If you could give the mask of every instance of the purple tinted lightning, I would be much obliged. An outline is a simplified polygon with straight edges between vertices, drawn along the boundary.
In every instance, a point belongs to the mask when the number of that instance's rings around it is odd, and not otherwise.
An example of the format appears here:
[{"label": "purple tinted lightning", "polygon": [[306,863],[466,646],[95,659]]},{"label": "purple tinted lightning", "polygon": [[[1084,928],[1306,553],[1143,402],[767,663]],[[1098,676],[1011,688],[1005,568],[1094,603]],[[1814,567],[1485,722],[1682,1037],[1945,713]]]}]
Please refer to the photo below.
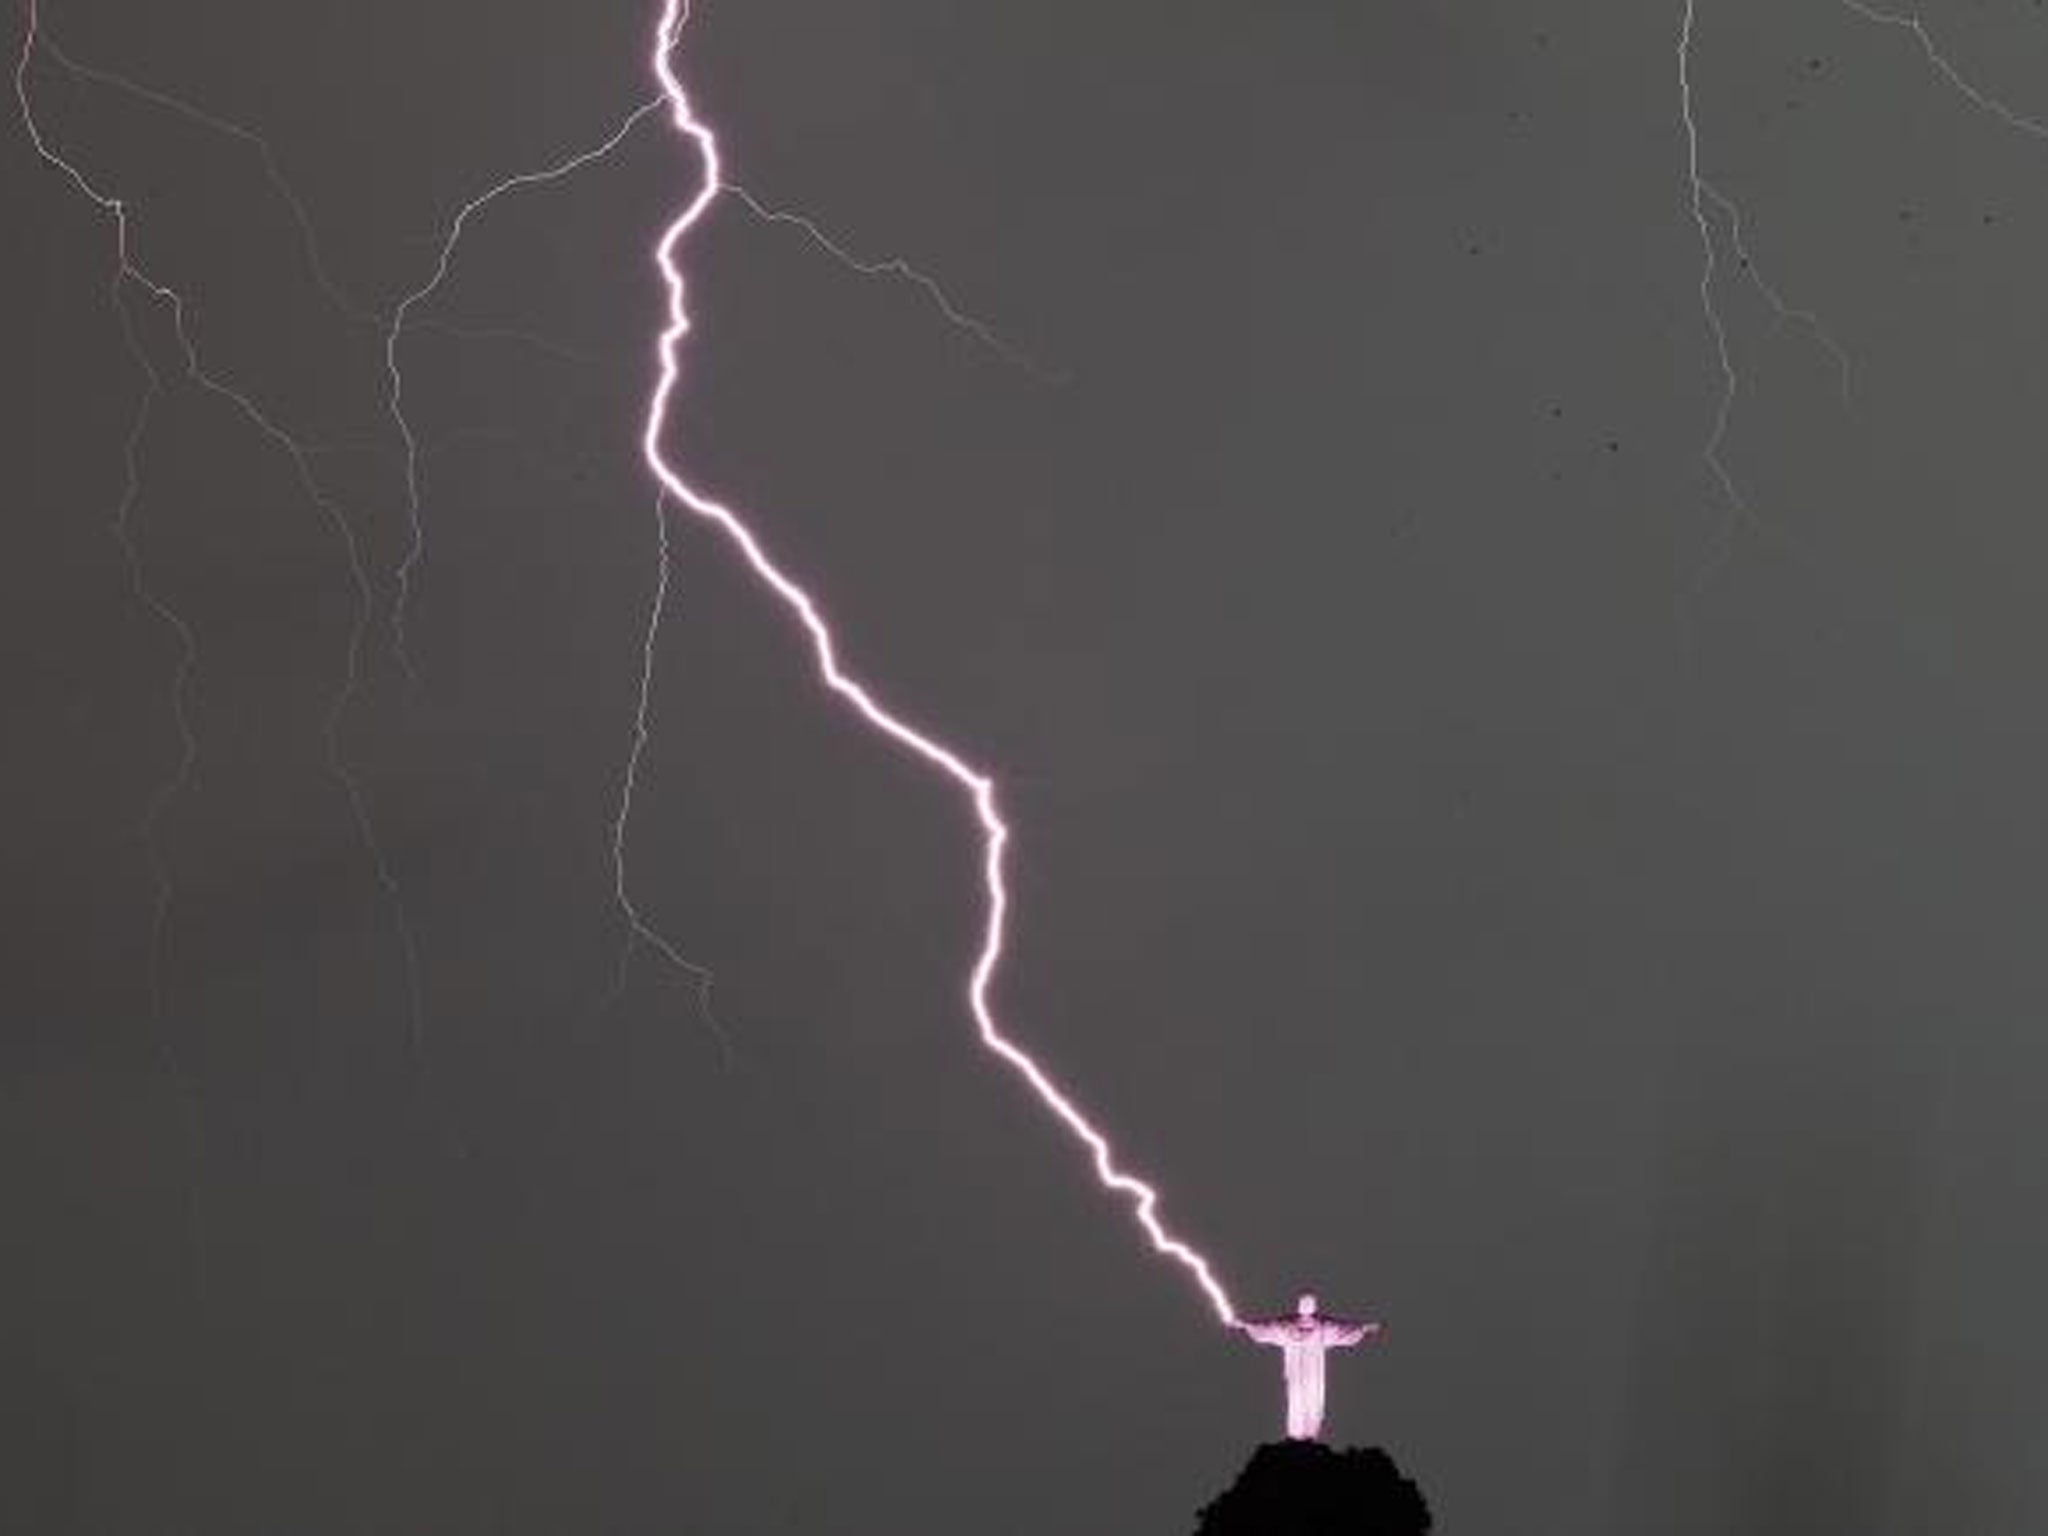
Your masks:
[{"label": "purple tinted lightning", "polygon": [[1154,1250],[1178,1263],[1192,1276],[1225,1326],[1237,1325],[1237,1312],[1206,1257],[1166,1229],[1158,1215],[1159,1192],[1119,1166],[1109,1142],[1038,1062],[1001,1030],[990,1000],[990,990],[1005,953],[1009,899],[1004,863],[1011,830],[1002,815],[994,779],[946,744],[914,727],[878,701],[867,685],[843,669],[835,636],[818,602],[771,558],[742,515],[692,487],[666,458],[663,443],[680,374],[679,350],[690,329],[678,249],[723,189],[721,160],[714,133],[695,116],[672,61],[680,30],[688,18],[687,0],[664,0],[650,60],[678,133],[691,141],[703,165],[699,190],[667,228],[654,252],[667,292],[666,323],[657,341],[658,377],[649,402],[642,448],[650,472],[675,501],[718,529],[807,634],[821,682],[876,731],[945,777],[970,801],[980,830],[986,913],[981,943],[968,980],[967,999],[981,1041],[1025,1081],[1039,1100],[1087,1149],[1100,1183],[1129,1201],[1135,1218]]}]

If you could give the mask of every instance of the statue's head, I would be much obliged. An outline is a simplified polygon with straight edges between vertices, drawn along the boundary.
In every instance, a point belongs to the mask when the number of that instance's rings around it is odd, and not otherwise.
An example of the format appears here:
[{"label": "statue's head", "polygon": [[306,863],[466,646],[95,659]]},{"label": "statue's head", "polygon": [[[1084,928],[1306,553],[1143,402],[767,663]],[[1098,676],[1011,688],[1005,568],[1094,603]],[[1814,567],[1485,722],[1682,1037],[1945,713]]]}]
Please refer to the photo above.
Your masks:
[{"label": "statue's head", "polygon": [[1314,1318],[1317,1312],[1317,1299],[1313,1293],[1303,1293],[1299,1298],[1297,1304],[1297,1314],[1299,1318],[1306,1320]]}]

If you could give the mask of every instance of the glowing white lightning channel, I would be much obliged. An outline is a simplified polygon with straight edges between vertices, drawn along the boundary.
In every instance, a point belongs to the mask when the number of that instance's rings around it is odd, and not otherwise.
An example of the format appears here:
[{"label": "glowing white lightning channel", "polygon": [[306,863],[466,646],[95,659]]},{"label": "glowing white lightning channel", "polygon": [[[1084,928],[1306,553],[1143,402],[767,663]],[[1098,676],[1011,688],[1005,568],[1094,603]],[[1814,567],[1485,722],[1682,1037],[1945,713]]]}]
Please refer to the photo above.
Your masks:
[{"label": "glowing white lightning channel", "polygon": [[[450,277],[458,247],[471,221],[507,194],[555,183],[613,154],[643,121],[669,104],[659,93],[633,109],[604,140],[541,169],[511,174],[469,199],[456,213],[441,239],[434,264],[426,280],[399,300],[384,331],[387,409],[402,442],[408,546],[396,572],[397,593],[392,612],[393,649],[400,666],[416,681],[406,642],[405,626],[412,580],[425,553],[419,443],[404,409],[404,376],[399,354],[403,336],[414,311],[431,300]],[[808,215],[773,207],[737,187],[728,187],[735,200],[766,223],[795,227],[830,258],[860,276],[898,279],[921,290],[947,322],[998,356],[1044,382],[1063,382],[1062,377],[1045,370],[996,332],[992,326],[961,308],[935,278],[900,257],[859,258]],[[442,328],[473,340],[496,336],[523,341],[560,354],[563,349],[521,331]]]},{"label": "glowing white lightning channel", "polygon": [[171,633],[176,647],[170,687],[170,710],[178,753],[169,774],[150,792],[139,829],[153,886],[148,963],[148,995],[153,1016],[161,1016],[163,958],[175,891],[157,833],[163,816],[188,787],[200,753],[189,710],[190,681],[199,656],[192,626],[151,586],[134,526],[134,511],[142,493],[141,450],[154,416],[155,406],[165,393],[163,378],[139,336],[123,299],[125,272],[118,267],[110,282],[109,303],[144,386],[123,444],[123,485],[110,528],[127,567],[133,599]]},{"label": "glowing white lightning channel", "polygon": [[1848,354],[1828,330],[1818,313],[1811,309],[1792,305],[1768,279],[1744,238],[1744,219],[1741,209],[1710,182],[1702,179],[1701,190],[1720,210],[1728,222],[1731,243],[1743,272],[1772,310],[1778,321],[1795,323],[1806,330],[1835,363],[1839,381],[1840,397],[1845,409],[1852,408],[1852,366]]},{"label": "glowing white lightning channel", "polygon": [[1004,359],[1044,383],[1068,383],[1068,376],[1045,368],[996,332],[992,326],[961,309],[937,280],[903,258],[895,256],[872,258],[858,256],[807,214],[772,206],[741,186],[728,180],[722,190],[766,224],[795,228],[837,262],[862,277],[896,277],[923,291],[946,320]]},{"label": "glowing white lightning channel", "polygon": [[1813,311],[1791,306],[1763,274],[1744,241],[1742,210],[1708,181],[1703,170],[1692,77],[1693,51],[1697,21],[1696,0],[1683,0],[1676,60],[1680,117],[1685,149],[1686,207],[1698,236],[1701,258],[1697,288],[1701,313],[1710,339],[1720,384],[1701,457],[1721,489],[1726,512],[1714,550],[1694,585],[1695,593],[1706,588],[1732,555],[1734,531],[1738,521],[1780,544],[1783,536],[1758,519],[1724,457],[1740,384],[1730,334],[1714,295],[1719,272],[1718,249],[1708,209],[1709,202],[1728,220],[1731,242],[1740,267],[1780,320],[1800,322],[1836,362],[1844,407],[1850,405],[1850,360]]},{"label": "glowing white lightning channel", "polygon": [[[242,143],[255,151],[267,180],[286,206],[296,226],[304,255],[316,285],[340,312],[364,325],[376,324],[376,316],[356,303],[332,277],[324,262],[310,213],[285,176],[268,141],[254,130],[195,105],[179,97],[116,72],[74,60],[53,41],[42,37],[38,42],[39,49],[75,76],[121,91]],[[30,22],[32,41],[35,27],[32,5]]]},{"label": "glowing white lightning channel", "polygon": [[1698,232],[1702,256],[1698,291],[1703,316],[1710,335],[1722,383],[1703,453],[1704,461],[1722,489],[1728,512],[1719,555],[1708,566],[1702,585],[1726,558],[1735,519],[1750,517],[1749,505],[1722,456],[1739,385],[1726,326],[1712,296],[1717,270],[1716,246],[1706,209],[1707,191],[1701,168],[1699,135],[1695,117],[1691,72],[1693,40],[1696,21],[1695,0],[1684,0],[1677,58],[1680,109],[1686,152],[1689,211]]},{"label": "glowing white lightning channel", "polygon": [[[498,338],[519,341],[572,361],[589,360],[527,332],[497,328],[456,328],[417,313],[441,291],[452,273],[458,249],[472,222],[500,199],[517,192],[552,185],[612,155],[644,121],[669,103],[658,93],[631,110],[602,140],[539,169],[507,175],[463,203],[449,222],[425,280],[400,298],[382,329],[387,411],[400,440],[408,547],[396,570],[391,630],[393,656],[409,681],[418,682],[407,642],[406,624],[414,578],[426,552],[421,442],[405,408],[405,376],[400,349],[408,329],[441,328],[471,340]],[[649,725],[655,652],[671,569],[664,508],[657,506],[659,574],[642,648],[640,679],[630,741],[613,822],[612,846],[615,902],[628,931],[614,983],[598,1007],[609,1007],[623,993],[634,948],[645,945],[687,978],[697,995],[701,1015],[730,1062],[731,1042],[711,1007],[712,973],[648,923],[632,897],[627,874],[627,837]],[[899,258],[864,263],[807,216],[773,209],[748,196],[744,204],[766,221],[796,226],[830,257],[862,276],[898,278],[924,291],[947,322],[1007,360],[1043,379],[1050,379],[985,323],[959,308],[936,280]]]},{"label": "glowing white lightning channel", "polygon": [[966,996],[981,1042],[1019,1075],[1040,1101],[1087,1149],[1099,1182],[1130,1201],[1135,1218],[1156,1252],[1177,1262],[1194,1278],[1223,1324],[1235,1326],[1237,1312],[1206,1257],[1168,1231],[1158,1215],[1159,1192],[1119,1166],[1110,1143],[1041,1065],[1002,1031],[989,995],[1005,951],[1009,897],[1004,863],[1011,832],[1001,810],[994,779],[951,747],[905,721],[841,665],[838,642],[816,599],[772,559],[760,538],[740,514],[692,486],[667,459],[664,442],[681,371],[680,350],[691,329],[679,249],[725,188],[715,133],[695,116],[673,61],[688,10],[685,0],[664,0],[650,59],[677,133],[691,143],[702,165],[702,184],[659,239],[654,255],[666,292],[666,322],[656,342],[657,372],[643,429],[642,450],[649,470],[672,499],[718,530],[807,635],[821,682],[874,730],[946,778],[968,799],[980,831],[986,910],[981,943],[970,974]]},{"label": "glowing white lightning channel", "polygon": [[[128,204],[121,196],[101,191],[75,164],[50,146],[35,114],[27,76],[40,44],[40,0],[28,0],[23,39],[14,74],[15,91],[26,133],[37,156],[60,173],[109,218],[116,234],[116,266],[112,281],[116,294],[129,282],[168,307],[188,381],[229,404],[289,460],[301,490],[326,519],[343,550],[356,602],[343,657],[342,677],[321,725],[327,769],[343,792],[375,878],[388,903],[401,946],[407,992],[409,1033],[416,1056],[423,1046],[424,1005],[417,947],[400,888],[375,830],[362,787],[340,748],[343,722],[360,689],[360,658],[374,606],[373,590],[357,536],[347,514],[322,488],[311,464],[311,451],[247,394],[230,386],[204,368],[189,323],[189,305],[181,293],[149,275],[133,258]],[[253,134],[116,77],[102,74],[101,78],[260,144]],[[283,185],[266,150],[263,160],[272,179]],[[153,803],[152,815],[161,815],[166,799],[160,792]],[[310,244],[310,225],[299,210],[300,230]],[[337,289],[329,289],[330,296],[347,305]],[[188,658],[182,677],[197,658]]]},{"label": "glowing white lightning channel", "polygon": [[191,1163],[185,1183],[186,1221],[195,1292],[203,1298],[207,1287],[208,1260],[200,1191],[200,1171],[205,1159],[205,1128],[197,1093],[165,1020],[163,974],[175,894],[171,868],[160,841],[161,819],[189,786],[198,758],[198,743],[189,714],[189,686],[199,653],[191,626],[150,584],[134,526],[134,511],[142,491],[141,450],[164,390],[163,377],[140,339],[123,298],[124,273],[118,266],[109,282],[109,304],[118,319],[124,342],[145,383],[123,444],[123,485],[110,528],[127,567],[133,599],[169,631],[177,644],[170,688],[170,711],[177,743],[177,757],[170,771],[151,791],[137,832],[153,889],[145,977],[149,1012],[159,1052],[183,1110]]},{"label": "glowing white lightning channel", "polygon": [[384,354],[388,383],[387,408],[402,443],[408,545],[395,573],[396,592],[391,619],[393,654],[410,679],[417,682],[406,642],[406,620],[413,577],[425,553],[418,439],[404,409],[404,376],[398,356],[410,312],[433,296],[449,276],[457,247],[471,220],[500,198],[520,190],[558,181],[611,154],[643,120],[660,109],[664,102],[657,96],[639,105],[599,144],[573,154],[545,168],[507,176],[463,204],[449,224],[427,281],[398,300],[384,336]]},{"label": "glowing white lightning channel", "polygon": [[677,946],[644,919],[630,892],[628,872],[629,827],[634,808],[641,763],[648,743],[658,644],[673,572],[666,494],[656,494],[652,513],[656,536],[657,574],[642,638],[639,679],[630,743],[622,774],[612,827],[612,845],[615,903],[627,925],[627,939],[621,947],[613,988],[600,1005],[600,1011],[616,1002],[626,990],[634,948],[644,944],[693,981],[700,1013],[731,1065],[733,1058],[732,1046],[712,1007],[715,978],[709,969],[685,957]]},{"label": "glowing white lightning channel", "polygon": [[[457,246],[471,218],[505,193],[560,179],[612,152],[639,122],[664,104],[658,96],[647,101],[598,147],[572,155],[547,169],[509,176],[461,206],[440,240],[436,261],[426,283],[404,296],[386,320],[356,306],[324,266],[311,218],[263,136],[184,100],[111,71],[78,64],[44,39],[43,49],[75,75],[124,91],[254,147],[268,179],[292,213],[316,284],[341,313],[380,332],[389,384],[386,406],[403,444],[398,466],[406,494],[409,546],[397,573],[392,625],[394,657],[409,680],[417,682],[405,641],[404,622],[410,577],[424,551],[420,467],[425,451],[403,410],[403,379],[398,347],[414,307],[430,298],[448,277]],[[669,570],[665,520],[657,506],[661,548],[660,573],[613,842],[616,901],[629,932],[608,1006],[623,990],[634,947],[646,945],[690,979],[698,995],[701,1015],[730,1060],[730,1043],[710,1006],[711,974],[643,919],[626,886],[625,830],[645,741],[652,676],[652,651],[666,594]],[[130,487],[117,530],[129,559],[138,597],[176,628],[184,645],[172,699],[185,755],[175,776],[153,795],[145,830],[157,893],[150,965],[153,996],[160,985],[162,941],[170,913],[170,878],[153,839],[154,822],[187,782],[197,749],[184,714],[184,686],[196,659],[189,628],[145,587],[138,553],[127,536],[126,507],[139,492],[130,446]],[[507,327],[463,327],[430,317],[412,323],[468,341],[508,341],[536,349],[562,360],[590,365],[594,360],[531,332]],[[403,926],[415,1048],[420,1042],[424,1011],[417,956],[408,926]],[[404,911],[395,879],[377,852],[378,874],[404,922]],[[158,376],[138,348],[137,356],[152,384],[143,411],[159,387]],[[367,807],[357,803],[358,816],[368,834]],[[323,450],[305,443],[305,456]]]},{"label": "glowing white lightning channel", "polygon": [[[387,382],[385,407],[401,443],[396,465],[404,491],[408,545],[396,572],[391,624],[393,658],[410,682],[418,683],[404,632],[412,580],[424,552],[422,463],[427,452],[404,409],[405,378],[399,351],[408,329],[435,331],[464,341],[514,342],[570,363],[594,367],[597,360],[530,331],[506,326],[465,326],[416,312],[438,293],[451,274],[458,246],[474,218],[507,194],[556,182],[611,155],[638,125],[667,104],[659,93],[644,101],[595,146],[568,154],[543,168],[505,176],[460,206],[440,236],[427,278],[382,316],[360,305],[331,277],[311,215],[263,134],[155,86],[73,59],[37,28],[33,12],[26,47],[47,56],[75,77],[118,91],[252,148],[270,185],[291,213],[314,284],[342,316],[379,334]],[[625,836],[646,741],[653,680],[653,657],[670,574],[665,520],[659,507],[660,574],[644,645],[640,686],[613,832],[615,898],[627,931],[614,987],[599,1006],[609,1006],[622,993],[634,949],[647,947],[684,975],[697,993],[701,1014],[730,1061],[731,1045],[709,1004],[713,975],[645,920],[627,886]],[[179,767],[151,796],[143,833],[155,888],[150,969],[151,993],[158,991],[172,899],[170,872],[155,841],[155,825],[189,780],[198,752],[184,709],[187,685],[198,658],[189,627],[149,588],[127,526],[127,511],[140,491],[130,445],[130,483],[116,527],[138,600],[174,629],[182,646],[173,685],[172,707],[182,748]],[[987,325],[956,307],[936,280],[899,259],[863,264],[805,216],[755,206],[763,218],[803,228],[818,249],[862,275],[900,278],[924,290],[947,321],[1014,363],[1031,366]],[[422,1036],[424,1007],[416,953],[394,876],[372,843],[379,879],[398,911],[411,993],[412,1032],[416,1046]],[[136,428],[138,437],[162,385],[121,310],[121,321],[149,382]],[[310,475],[310,459],[333,448],[294,439],[301,472]],[[114,276],[116,294],[131,275],[160,295],[169,292],[122,263]],[[367,806],[352,796],[359,823],[370,841]],[[255,413],[253,401],[234,395],[245,413]],[[354,561],[360,592],[368,574]]]},{"label": "glowing white lightning channel", "polygon": [[1863,0],[1839,0],[1844,8],[1876,24],[1907,32],[1914,38],[1930,65],[1957,91],[1978,108],[1997,118],[2010,127],[2034,137],[2048,140],[2048,124],[2019,111],[1970,81],[1939,47],[1926,26],[1917,16],[1884,10]]},{"label": "glowing white lightning channel", "polygon": [[[263,134],[164,90],[114,71],[77,61],[45,36],[38,47],[73,75],[128,94],[249,146],[258,156],[266,179],[286,206],[298,230],[303,253],[315,284],[341,315],[383,336],[388,360],[397,330],[407,322],[404,313],[382,316],[352,298],[328,270],[309,209],[286,176],[269,141]],[[590,361],[575,351],[545,337],[511,327],[467,327],[443,320],[420,320],[414,324],[461,340],[514,342],[574,363]],[[442,237],[436,274],[426,286],[402,301],[405,309],[428,296],[446,276],[460,228],[453,228]],[[499,193],[539,181],[554,179],[555,171],[511,178],[465,206],[458,216],[458,226]],[[602,150],[577,157],[563,172],[600,157]],[[661,105],[658,99],[645,104],[636,118]],[[614,147],[622,133],[603,148]]]},{"label": "glowing white lightning channel", "polygon": [[[1720,268],[1709,204],[1727,224],[1727,239],[1740,268],[1780,323],[1793,322],[1805,328],[1834,361],[1844,409],[1853,412],[1851,359],[1814,310],[1793,305],[1765,275],[1746,240],[1747,218],[1737,202],[1706,178],[1693,90],[1694,47],[1698,21],[1697,0],[1681,0],[1676,69],[1687,190],[1684,201],[1699,241],[1698,298],[1721,383],[1703,450],[1703,459],[1723,493],[1726,512],[1712,553],[1692,587],[1697,596],[1732,558],[1736,527],[1741,525],[1824,586],[1838,588],[1840,573],[1832,563],[1816,559],[1780,524],[1756,515],[1724,458],[1740,383],[1731,338],[1714,295]],[[2016,129],[2048,139],[2048,127],[2019,114],[1971,84],[1938,50],[1927,30],[1916,18],[1879,9],[1863,0],[1839,0],[1845,9],[1870,21],[1910,32],[1942,76],[1972,103]],[[1916,656],[1925,655],[1917,625],[1888,606],[1877,617],[1900,630]]]},{"label": "glowing white lightning channel", "polygon": [[[960,307],[935,280],[900,258],[871,260],[856,256],[814,220],[772,206],[724,181],[714,135],[693,114],[670,59],[687,16],[682,0],[668,0],[657,24],[653,68],[661,94],[636,108],[606,141],[542,170],[510,176],[462,206],[443,238],[428,281],[398,302],[387,323],[359,308],[327,274],[304,206],[261,135],[124,77],[76,64],[42,43],[43,51],[79,76],[138,96],[252,145],[268,178],[289,205],[318,285],[344,314],[380,328],[385,344],[387,408],[400,431],[411,539],[398,573],[392,640],[398,659],[410,669],[404,646],[404,614],[411,577],[423,555],[419,460],[422,449],[404,413],[399,347],[407,325],[536,342],[523,332],[470,332],[413,314],[447,279],[463,231],[495,199],[516,189],[553,181],[612,152],[641,120],[665,106],[676,130],[696,147],[705,169],[699,192],[670,225],[655,254],[668,290],[668,320],[656,346],[660,365],[642,443],[649,469],[662,487],[659,577],[642,649],[641,689],[614,823],[615,894],[630,931],[622,967],[633,945],[647,944],[708,988],[710,974],[685,958],[641,918],[626,884],[625,841],[651,707],[653,654],[666,601],[670,566],[664,503],[671,500],[719,528],[809,634],[822,681],[872,727],[947,777],[968,797],[981,831],[987,919],[968,985],[968,1001],[982,1042],[1027,1083],[1039,1100],[1088,1150],[1098,1180],[1129,1203],[1152,1248],[1186,1268],[1224,1323],[1235,1323],[1235,1309],[1207,1259],[1167,1230],[1159,1216],[1157,1190],[1121,1167],[1105,1137],[1044,1068],[1001,1030],[989,996],[1004,953],[1009,900],[1004,860],[1010,836],[991,777],[881,705],[867,687],[839,665],[837,645],[817,603],[775,564],[751,529],[730,509],[698,492],[668,463],[660,446],[689,328],[677,250],[722,191],[767,224],[794,226],[838,262],[862,276],[902,279],[922,289],[947,320],[998,354],[1047,381],[1057,379]],[[38,127],[26,78],[40,44],[38,0],[27,0],[27,27],[14,79],[26,130],[39,157],[63,174],[115,224],[117,293],[129,282],[169,307],[189,380],[231,404],[292,461],[301,489],[326,516],[341,540],[357,597],[342,682],[323,725],[330,771],[344,789],[378,881],[391,902],[406,960],[411,1029],[416,1050],[422,1044],[423,1002],[419,958],[400,890],[374,831],[368,805],[340,750],[340,727],[360,687],[360,655],[374,608],[374,592],[351,521],[321,487],[310,462],[317,449],[293,436],[250,397],[205,371],[188,326],[187,301],[150,276],[131,257],[128,208],[119,196],[103,193],[71,162],[52,149]],[[183,694],[197,651],[183,651],[175,688],[185,755],[176,774],[151,802],[150,827],[188,778],[198,748],[184,728]],[[141,418],[130,441],[131,488],[139,437],[160,386],[152,369]],[[138,554],[125,538],[135,487],[124,498],[119,527],[144,592]],[[188,646],[191,631],[164,609]],[[168,903],[168,870],[163,870],[160,903]]]}]

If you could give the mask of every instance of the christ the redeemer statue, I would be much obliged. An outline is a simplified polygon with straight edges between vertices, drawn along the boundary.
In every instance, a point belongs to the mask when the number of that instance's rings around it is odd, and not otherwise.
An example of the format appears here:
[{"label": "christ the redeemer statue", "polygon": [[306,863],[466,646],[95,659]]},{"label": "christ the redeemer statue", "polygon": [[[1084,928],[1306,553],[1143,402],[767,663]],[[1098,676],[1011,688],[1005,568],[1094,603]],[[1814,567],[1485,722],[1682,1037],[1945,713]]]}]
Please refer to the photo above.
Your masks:
[{"label": "christ the redeemer statue", "polygon": [[1252,1340],[1282,1349],[1288,1399],[1288,1436],[1297,1440],[1314,1440],[1319,1436],[1325,1401],[1325,1354],[1328,1349],[1355,1345],[1380,1331],[1379,1323],[1355,1323],[1318,1316],[1316,1299],[1311,1293],[1300,1296],[1294,1316],[1239,1324]]}]

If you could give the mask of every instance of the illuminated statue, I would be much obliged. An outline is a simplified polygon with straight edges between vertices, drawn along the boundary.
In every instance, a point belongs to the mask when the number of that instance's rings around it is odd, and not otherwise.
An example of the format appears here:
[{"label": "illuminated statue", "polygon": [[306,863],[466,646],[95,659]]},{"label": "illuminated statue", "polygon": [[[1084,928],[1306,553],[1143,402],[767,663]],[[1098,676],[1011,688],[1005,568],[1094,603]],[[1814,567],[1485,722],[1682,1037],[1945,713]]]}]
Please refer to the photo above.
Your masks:
[{"label": "illuminated statue", "polygon": [[1379,1331],[1379,1323],[1354,1323],[1318,1316],[1313,1294],[1301,1295],[1294,1316],[1238,1325],[1253,1341],[1281,1348],[1288,1394],[1288,1436],[1297,1440],[1316,1440],[1320,1430],[1325,1400],[1325,1353],[1328,1349],[1354,1346]]}]

